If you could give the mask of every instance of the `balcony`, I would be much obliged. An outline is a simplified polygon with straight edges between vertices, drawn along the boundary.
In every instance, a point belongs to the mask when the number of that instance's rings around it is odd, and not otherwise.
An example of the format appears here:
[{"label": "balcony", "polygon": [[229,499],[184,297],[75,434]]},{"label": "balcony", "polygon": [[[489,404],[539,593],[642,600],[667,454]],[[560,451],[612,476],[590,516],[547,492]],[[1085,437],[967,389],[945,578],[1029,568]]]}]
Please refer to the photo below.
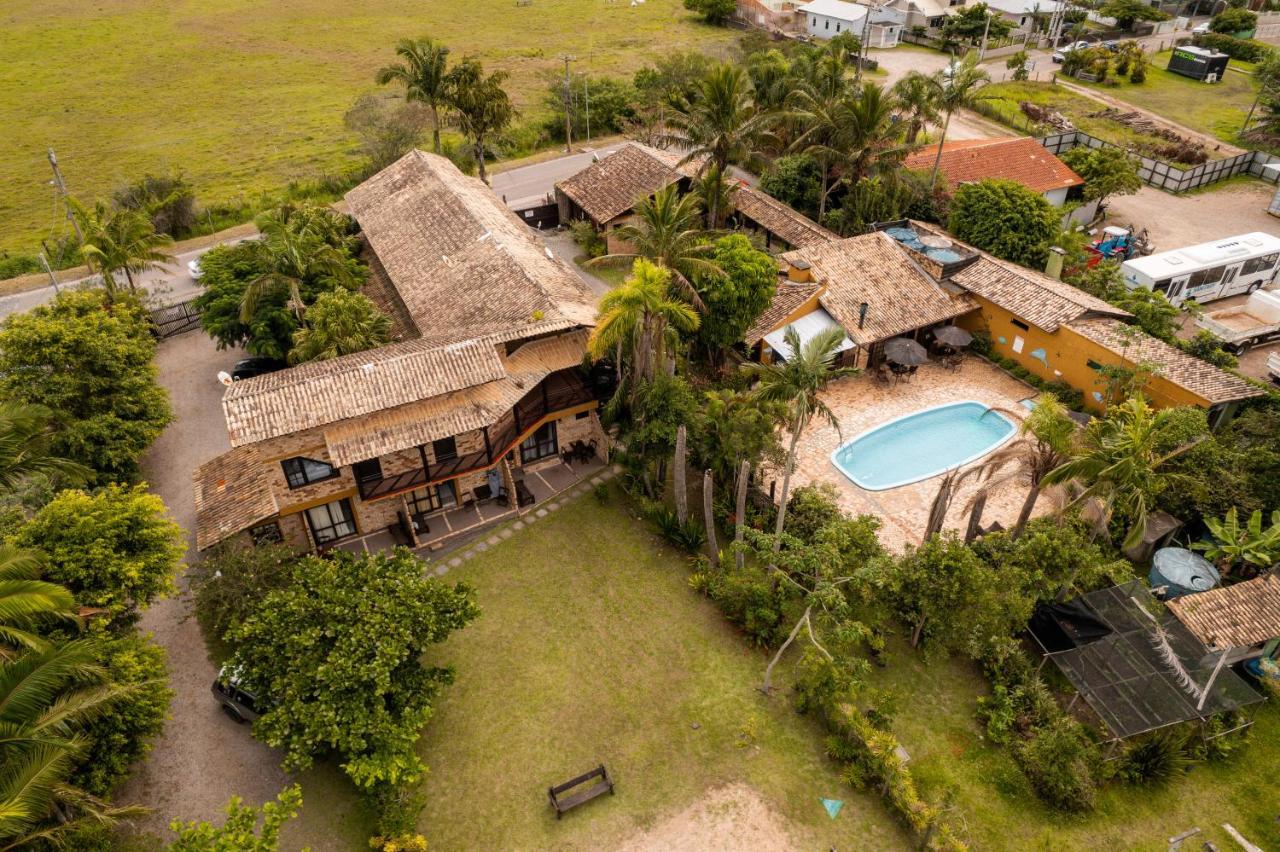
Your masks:
[{"label": "balcony", "polygon": [[488,468],[513,449],[549,415],[596,400],[576,368],[553,373],[528,393],[507,413],[482,430],[486,449],[430,463],[422,449],[422,467],[385,477],[365,480],[359,483],[360,498],[367,502],[382,499],[456,477],[463,474]]}]

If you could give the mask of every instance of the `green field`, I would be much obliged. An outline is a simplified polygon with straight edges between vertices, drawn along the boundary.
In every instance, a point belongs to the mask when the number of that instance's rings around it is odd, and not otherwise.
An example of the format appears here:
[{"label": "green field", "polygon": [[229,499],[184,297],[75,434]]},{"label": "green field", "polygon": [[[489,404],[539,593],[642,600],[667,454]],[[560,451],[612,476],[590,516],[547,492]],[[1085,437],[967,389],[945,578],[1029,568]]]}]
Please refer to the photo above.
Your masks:
[{"label": "green field", "polygon": [[470,52],[511,73],[510,90],[525,114],[536,113],[547,73],[563,67],[558,57],[567,52],[578,56],[573,71],[600,74],[626,73],[672,50],[694,48],[723,53],[737,39],[733,31],[703,26],[675,0],[651,0],[633,8],[624,0],[536,0],[522,7],[509,0],[366,0],[360,4],[323,0],[264,2],[260,0],[112,0],[104,4],[75,0],[7,0],[2,17],[4,37],[0,60],[0,126],[5,129],[4,153],[0,157],[0,248],[33,254],[41,238],[57,234],[64,225],[54,204],[45,149],[55,147],[71,191],[84,199],[103,194],[146,172],[183,171],[195,184],[203,204],[248,199],[292,181],[354,164],[354,143],[342,126],[342,115],[359,94],[373,90],[373,72],[391,59],[397,39],[428,34],[450,45],[457,56]]}]

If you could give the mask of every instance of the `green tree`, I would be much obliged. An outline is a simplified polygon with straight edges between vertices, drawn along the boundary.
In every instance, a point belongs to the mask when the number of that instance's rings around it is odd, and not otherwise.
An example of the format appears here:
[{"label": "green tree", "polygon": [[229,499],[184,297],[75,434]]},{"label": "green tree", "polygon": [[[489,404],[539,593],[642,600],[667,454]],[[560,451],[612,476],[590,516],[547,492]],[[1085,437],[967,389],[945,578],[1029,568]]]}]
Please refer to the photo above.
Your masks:
[{"label": "green tree", "polygon": [[518,115],[503,86],[509,76],[505,71],[499,71],[486,75],[480,60],[467,56],[447,74],[448,103],[456,115],[460,129],[471,144],[480,179],[487,184],[486,161],[489,142],[493,136],[502,132]]},{"label": "green tree", "polygon": [[294,333],[294,345],[288,356],[289,364],[330,359],[371,349],[384,345],[390,341],[391,320],[376,307],[372,301],[362,294],[340,289],[319,295],[307,313],[305,324]]},{"label": "green tree", "polygon": [[230,630],[226,638],[235,649],[231,662],[266,701],[266,710],[254,724],[254,735],[268,745],[284,749],[286,771],[309,768],[316,754],[330,750],[338,755],[344,772],[363,790],[412,784],[425,769],[414,748],[441,688],[453,680],[452,669],[423,665],[422,654],[480,615],[472,590],[461,582],[450,587],[426,575],[424,564],[404,548],[388,553],[352,554],[335,550],[326,558],[307,556],[293,564],[289,584],[263,594],[255,610]]},{"label": "green tree", "polygon": [[972,106],[981,87],[991,80],[985,70],[978,66],[976,54],[969,54],[960,64],[953,61],[948,67],[936,73],[930,78],[936,93],[935,102],[944,119],[939,139],[937,152],[930,180],[930,188],[936,185],[943,151],[952,116],[956,110]]},{"label": "green tree", "polygon": [[132,301],[113,301],[102,289],[64,292],[51,303],[8,317],[0,328],[0,395],[14,403],[45,406],[60,425],[48,444],[48,452],[95,471],[94,483],[135,478],[140,456],[172,419],[166,391],[159,385],[153,359],[156,346],[145,310]]},{"label": "green tree", "polygon": [[1026,81],[1029,76],[1028,62],[1030,58],[1029,53],[1025,50],[1021,50],[1011,55],[1006,61],[1005,68],[1014,72],[1012,78],[1016,81]]},{"label": "green tree", "polygon": [[1123,149],[1109,147],[1097,149],[1081,145],[1062,155],[1062,160],[1085,181],[1084,196],[1086,200],[1097,200],[1100,204],[1113,195],[1126,195],[1136,193],[1143,185],[1138,173],[1137,164]]},{"label": "green tree", "polygon": [[707,24],[720,25],[726,22],[734,13],[736,9],[735,0],[684,0],[683,4],[685,9],[698,13]]},{"label": "green tree", "polygon": [[936,123],[941,114],[938,105],[939,89],[928,76],[918,71],[912,70],[895,83],[892,90],[900,114],[907,122],[905,144],[914,147],[921,133],[928,125]]},{"label": "green tree", "polygon": [[820,216],[819,203],[822,190],[821,173],[817,160],[808,154],[790,154],[775,159],[761,177],[760,186],[761,191],[804,214],[815,218]]},{"label": "green tree", "polygon": [[1140,0],[1107,0],[1098,9],[1098,13],[1103,16],[1114,18],[1118,27],[1124,30],[1131,30],[1137,21],[1162,21],[1170,19],[1170,15]]},{"label": "green tree", "polygon": [[992,455],[984,464],[986,484],[979,492],[981,496],[1008,485],[1026,486],[1028,490],[1011,534],[1015,540],[1021,536],[1038,501],[1044,479],[1049,473],[1067,461],[1073,448],[1076,429],[1065,408],[1052,393],[1042,393],[1035,399],[1035,407],[1020,425],[1020,438]]},{"label": "green tree", "polygon": [[967,40],[977,44],[985,37],[991,39],[999,39],[1007,37],[1013,28],[1013,23],[1005,19],[995,12],[991,12],[986,3],[980,2],[973,5],[965,5],[954,14],[947,16],[942,27],[943,35],[950,38]]},{"label": "green tree", "polygon": [[427,37],[414,40],[408,39],[399,41],[394,51],[401,61],[380,68],[374,77],[379,86],[394,82],[404,85],[406,101],[420,103],[426,107],[431,117],[433,150],[437,154],[441,153],[440,127],[442,110],[449,105],[449,78],[447,67],[449,48]]},{"label": "green tree", "polygon": [[69,197],[68,202],[83,235],[81,252],[90,271],[98,275],[107,294],[113,300],[117,292],[116,275],[123,273],[131,291],[135,289],[134,275],[146,270],[172,261],[172,257],[160,249],[173,241],[168,235],[158,234],[148,214],[141,210],[113,209],[99,199],[91,209]]},{"label": "green tree", "polygon": [[388,166],[417,146],[431,117],[423,104],[366,93],[358,97],[343,116],[344,126],[360,137],[362,150],[369,158],[371,170],[376,172]]},{"label": "green tree", "polygon": [[262,215],[256,220],[263,237],[256,244],[259,254],[261,273],[247,284],[241,299],[239,320],[245,324],[253,323],[262,300],[272,294],[287,294],[287,305],[301,323],[307,306],[303,290],[306,282],[325,278],[342,287],[355,289],[361,281],[348,255],[332,244],[326,229],[333,227],[328,216],[303,214],[298,211],[282,208]]},{"label": "green tree", "polygon": [[763,460],[781,461],[782,455],[777,437],[776,424],[788,415],[784,404],[764,402],[747,393],[722,389],[705,392],[703,405],[694,418],[693,439],[695,453],[701,467],[712,470],[715,479],[722,487],[735,486],[743,461],[749,462],[754,468]]},{"label": "green tree", "polygon": [[52,410],[40,405],[0,402],[0,489],[11,490],[17,487],[26,479],[33,476],[49,477],[58,482],[75,485],[84,482],[92,476],[92,471],[82,465],[56,455],[53,450],[56,428]]},{"label": "green tree", "polygon": [[275,802],[266,802],[259,808],[245,805],[239,797],[233,796],[224,810],[228,817],[219,828],[206,821],[182,823],[176,820],[170,823],[170,830],[177,834],[177,838],[168,845],[167,852],[278,852],[281,830],[288,821],[295,818],[302,805],[301,788],[296,784],[280,792]]},{"label": "green tree", "polygon": [[1257,14],[1245,8],[1226,8],[1211,19],[1210,30],[1215,33],[1219,33],[1231,35],[1236,33],[1253,31],[1256,27],[1257,21]]},{"label": "green tree", "polygon": [[1059,212],[1041,195],[1014,181],[1006,179],[987,179],[974,183],[964,184],[955,192],[950,209],[949,228],[957,237],[1001,258],[1031,267],[1043,268],[1050,242],[1058,235]]},{"label": "green tree", "polygon": [[624,362],[630,365],[628,386],[633,392],[637,385],[652,380],[669,347],[678,344],[677,332],[694,332],[699,326],[698,314],[686,303],[671,298],[669,292],[670,271],[640,258],[635,262],[632,275],[620,286],[609,291],[600,301],[598,319],[588,341],[588,352],[594,360],[615,357],[620,370]]},{"label": "green tree", "polygon": [[1043,477],[1043,485],[1076,483],[1081,490],[1069,506],[1094,505],[1101,527],[1116,517],[1126,532],[1122,545],[1129,548],[1140,542],[1145,533],[1148,514],[1155,497],[1164,489],[1176,485],[1185,475],[1167,470],[1169,462],[1191,449],[1202,437],[1196,437],[1171,445],[1167,433],[1178,420],[1174,409],[1153,410],[1140,393],[1109,409],[1107,416],[1091,421],[1071,458]]},{"label": "green tree", "polygon": [[834,413],[819,396],[821,392],[832,380],[856,374],[857,369],[835,366],[835,359],[846,338],[844,331],[838,328],[825,330],[801,344],[798,333],[790,325],[784,333],[784,342],[791,354],[787,360],[770,364],[749,364],[744,369],[748,377],[758,383],[753,393],[760,402],[784,404],[788,409],[790,440],[783,478],[773,540],[774,550],[781,545],[791,480],[795,468],[798,442],[804,430],[815,416],[821,417],[840,433],[840,424]]},{"label": "green tree", "polygon": [[181,239],[193,233],[197,225],[196,198],[194,188],[181,173],[169,175],[154,175],[148,174],[113,193],[112,202],[120,210],[138,211],[150,218],[155,232],[176,239]]},{"label": "green tree", "polygon": [[694,284],[705,307],[704,315],[697,332],[697,338],[709,352],[716,352],[741,341],[744,334],[771,303],[777,287],[777,262],[767,253],[756,249],[747,237],[740,233],[719,238],[714,244],[710,261],[720,271],[716,273],[703,272],[695,275]]},{"label": "green tree", "polygon": [[173,578],[186,547],[182,528],[169,518],[161,498],[149,493],[144,486],[126,487],[112,484],[91,495],[79,490],[63,491],[33,517],[14,537],[14,543],[24,548],[37,549],[48,556],[47,578],[66,586],[81,604],[106,610],[113,622],[125,621],[159,597],[174,591]]}]

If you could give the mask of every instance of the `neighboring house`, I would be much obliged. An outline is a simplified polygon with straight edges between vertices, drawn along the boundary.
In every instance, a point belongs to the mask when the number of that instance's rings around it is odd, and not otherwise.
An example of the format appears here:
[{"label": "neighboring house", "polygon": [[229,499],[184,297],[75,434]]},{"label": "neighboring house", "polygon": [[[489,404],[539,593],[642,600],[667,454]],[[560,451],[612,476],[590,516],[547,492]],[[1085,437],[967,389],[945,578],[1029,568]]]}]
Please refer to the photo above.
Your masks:
[{"label": "neighboring house", "polygon": [[1183,595],[1168,601],[1168,608],[1204,645],[1214,660],[1225,651],[1227,664],[1260,656],[1275,658],[1280,654],[1280,576],[1265,575],[1251,580],[1202,592]]},{"label": "neighboring house", "polygon": [[[682,162],[679,154],[654,148],[635,142],[630,142],[571,177],[556,184],[555,188],[561,222],[584,220],[591,221],[606,238],[607,250],[615,254],[629,249],[614,236],[616,229],[631,221],[636,204],[671,183],[679,183],[681,191],[688,191],[697,175],[697,164]],[[740,184],[733,194],[734,212],[728,220],[728,226],[761,234],[766,248],[783,250],[838,238],[834,234],[794,210],[755,188]]]},{"label": "neighboring house", "polygon": [[903,13],[903,26],[909,32],[917,28],[923,28],[927,30],[934,30],[942,26],[947,18],[965,5],[965,0],[888,0],[883,7]]},{"label": "neighboring house", "polygon": [[1148,335],[1132,324],[1132,315],[1054,278],[989,256],[915,221],[886,224],[876,233],[814,246],[784,254],[787,275],[771,305],[743,339],[755,359],[767,361],[790,355],[778,346],[788,325],[795,327],[803,340],[835,324],[844,329],[851,345],[840,361],[862,366],[879,360],[878,346],[892,336],[922,336],[929,328],[950,321],[976,333],[989,335],[994,353],[1013,361],[1046,382],[1061,381],[1083,393],[1086,406],[1098,412],[1106,409],[1104,368],[1146,366],[1154,370],[1143,392],[1158,407],[1192,405],[1207,409],[1213,424],[1229,418],[1240,401],[1266,393],[1243,380]]},{"label": "neighboring house", "polygon": [[[223,397],[231,450],[200,467],[195,476],[198,548],[204,549],[232,536],[284,540],[303,549],[322,549],[385,529],[412,546],[438,542],[457,529],[445,514],[468,506],[478,518],[514,511],[512,495],[529,494],[523,478],[535,479],[544,466],[562,464],[559,452],[575,441],[604,443],[595,398],[581,369],[588,334],[595,321],[595,300],[576,273],[548,251],[484,184],[463,174],[446,158],[414,150],[345,195],[366,242],[372,276],[365,290],[397,317],[408,339],[366,352],[303,365],[232,384]],[[491,501],[500,492],[506,496],[505,509]]]},{"label": "neighboring house", "polygon": [[908,15],[902,10],[880,6],[872,7],[843,0],[814,0],[797,8],[797,14],[803,17],[804,31],[813,38],[829,39],[843,32],[851,32],[861,39],[865,30],[868,47],[891,48],[897,46]]},{"label": "neighboring house", "polygon": [[1062,5],[1054,0],[984,0],[990,10],[999,13],[1002,18],[1010,22],[1014,27],[1013,34],[1034,33],[1037,20],[1046,20],[1056,13]]},{"label": "neighboring house", "polygon": [[[1042,195],[1052,204],[1060,207],[1070,199],[1080,197],[1084,180],[1032,137],[1008,138],[954,140],[943,144],[939,169],[941,175],[951,187],[992,178],[1000,178],[1012,180]],[[937,157],[938,145],[929,145],[910,154],[904,161],[904,168],[920,171],[931,171]]]}]

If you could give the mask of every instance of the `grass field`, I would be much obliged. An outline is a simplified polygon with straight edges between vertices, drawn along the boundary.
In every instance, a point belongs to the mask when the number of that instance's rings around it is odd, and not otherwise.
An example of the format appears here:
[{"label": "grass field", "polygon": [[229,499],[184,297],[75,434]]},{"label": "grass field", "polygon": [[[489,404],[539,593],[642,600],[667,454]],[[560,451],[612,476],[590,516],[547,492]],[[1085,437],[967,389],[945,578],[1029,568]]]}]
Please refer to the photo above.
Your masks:
[{"label": "grass field", "polygon": [[675,0],[651,0],[633,8],[624,0],[537,0],[522,7],[509,0],[367,0],[359,5],[329,0],[292,0],[288,3],[251,0],[119,0],[91,5],[71,0],[7,0],[3,14],[4,48],[0,53],[0,126],[5,128],[5,150],[0,159],[0,248],[34,254],[42,238],[65,226],[54,206],[46,148],[55,148],[71,191],[84,199],[103,194],[147,172],[181,171],[196,184],[201,202],[227,202],[279,188],[291,180],[340,169],[354,162],[353,141],[343,129],[342,115],[358,95],[374,89],[374,70],[390,61],[396,40],[428,34],[450,45],[457,57],[470,52],[511,73],[510,91],[527,116],[536,113],[546,74],[562,68],[561,54],[576,55],[575,73],[624,74],[670,51],[692,47],[723,54],[737,38],[733,31],[703,26]]},{"label": "grass field", "polygon": [[[586,495],[448,574],[476,585],[483,615],[432,654],[457,666],[457,682],[447,689],[419,747],[431,769],[424,788],[427,804],[421,826],[435,850],[618,848],[704,799],[708,791],[737,783],[754,789],[777,815],[791,849],[906,849],[906,839],[876,797],[859,794],[842,783],[823,754],[821,730],[791,709],[783,691],[768,700],[756,690],[767,659],[762,652],[750,649],[713,606],[688,588],[685,558],[660,543],[643,522],[630,518],[617,491],[607,506]],[[618,791],[555,820],[545,790],[604,761],[616,779]],[[822,796],[845,800],[844,810],[832,821],[818,802]],[[680,848],[728,847],[694,834]]]}]

